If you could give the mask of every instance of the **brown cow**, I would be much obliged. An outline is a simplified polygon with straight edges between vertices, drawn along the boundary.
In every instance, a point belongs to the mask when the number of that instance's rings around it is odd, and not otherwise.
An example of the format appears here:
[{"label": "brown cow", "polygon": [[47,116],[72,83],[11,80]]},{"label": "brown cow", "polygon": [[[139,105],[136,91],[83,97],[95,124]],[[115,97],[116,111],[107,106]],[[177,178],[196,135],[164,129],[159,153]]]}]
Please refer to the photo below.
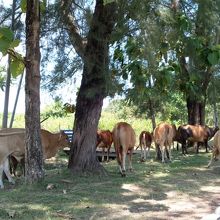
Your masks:
[{"label": "brown cow", "polygon": [[217,131],[214,136],[213,142],[213,146],[211,159],[207,167],[210,167],[214,160],[220,159],[220,131]]},{"label": "brown cow", "polygon": [[[20,160],[24,157],[25,151],[25,130],[20,129],[20,131],[18,128],[18,132],[14,132],[8,133],[9,131],[5,133],[0,132],[0,187],[3,188],[4,186],[2,180],[2,172],[4,171],[6,175],[10,182],[13,182],[11,175],[7,174],[10,173],[8,169],[8,159],[7,159],[10,154],[14,156],[16,159]],[[69,146],[69,143],[68,136],[62,131],[58,133],[53,134],[46,130],[41,129],[41,136],[43,151],[43,155],[44,159],[47,159],[51,157],[56,156],[55,155],[59,149]]]},{"label": "brown cow", "polygon": [[180,125],[177,132],[178,136],[178,143],[179,141],[182,145],[182,152],[183,154],[187,153],[187,147],[186,145],[187,141],[190,142],[197,143],[196,153],[198,153],[200,144],[202,143],[204,144],[206,148],[206,152],[208,152],[208,140],[213,137],[217,130],[219,130],[219,127],[211,128],[207,126],[197,125]]},{"label": "brown cow", "polygon": [[136,149],[138,149],[138,147],[142,148],[141,149],[141,159],[143,160],[147,160],[145,159],[149,156],[150,158],[150,149],[152,142],[152,134],[150,132],[146,131],[142,131],[139,136],[139,145]]},{"label": "brown cow", "polygon": [[125,122],[118,122],[114,127],[112,132],[113,136],[113,140],[116,154],[117,160],[119,167],[120,172],[123,178],[124,177],[126,176],[125,172],[126,170],[125,167],[126,155],[129,151],[129,166],[130,172],[132,169],[132,156],[136,139],[135,133],[131,125]]},{"label": "brown cow", "polygon": [[96,147],[101,148],[102,148],[102,162],[104,162],[105,153],[105,149],[107,149],[107,163],[109,160],[109,154],[112,143],[113,143],[112,132],[108,130],[102,130],[100,131],[101,130],[97,131],[97,143]]},{"label": "brown cow", "polygon": [[166,153],[168,150],[168,155],[170,162],[172,159],[171,150],[171,146],[175,138],[176,134],[176,126],[170,124],[165,122],[162,122],[155,128],[153,134],[154,140],[156,147],[156,157],[158,154],[159,149],[161,151],[162,161],[164,164],[165,160],[165,156],[167,159],[167,153]]}]

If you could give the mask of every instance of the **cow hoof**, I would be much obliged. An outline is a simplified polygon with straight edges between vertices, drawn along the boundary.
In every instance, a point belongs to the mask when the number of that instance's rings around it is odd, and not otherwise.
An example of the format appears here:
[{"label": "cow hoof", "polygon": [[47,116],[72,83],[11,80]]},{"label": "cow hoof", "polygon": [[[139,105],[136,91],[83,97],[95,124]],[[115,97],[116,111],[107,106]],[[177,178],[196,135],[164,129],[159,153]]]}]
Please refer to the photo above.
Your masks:
[{"label": "cow hoof", "polygon": [[126,175],[125,171],[122,171],[121,175],[122,177],[126,177]]}]

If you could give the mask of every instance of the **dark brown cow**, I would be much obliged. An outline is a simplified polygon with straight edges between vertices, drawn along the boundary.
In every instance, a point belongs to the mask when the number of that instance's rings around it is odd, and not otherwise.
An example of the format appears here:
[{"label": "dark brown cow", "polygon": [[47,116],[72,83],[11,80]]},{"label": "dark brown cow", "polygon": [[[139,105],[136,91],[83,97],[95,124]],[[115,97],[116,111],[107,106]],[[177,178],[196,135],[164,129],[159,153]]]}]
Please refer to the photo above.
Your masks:
[{"label": "dark brown cow", "polygon": [[[176,126],[170,124],[165,122],[162,122],[155,128],[153,134],[154,140],[156,147],[156,157],[158,154],[159,149],[161,152],[162,161],[163,163],[165,162],[165,158],[169,157],[170,162],[172,159],[171,150],[171,146],[175,138],[176,134]],[[166,152],[168,152],[168,156],[167,154]]]},{"label": "dark brown cow", "polygon": [[113,143],[112,132],[108,130],[100,130],[102,131],[97,131],[97,143],[96,147],[101,148],[102,148],[102,162],[104,161],[105,151],[106,148],[107,150],[107,163],[109,160],[109,154],[112,143]]},{"label": "dark brown cow", "polygon": [[211,139],[219,128],[217,127],[213,128],[207,127],[209,126],[193,125],[182,125],[178,127],[177,134],[178,138],[178,142],[182,144],[182,152],[183,154],[188,153],[187,150],[187,142],[191,142],[196,143],[197,141],[196,153],[200,152],[199,151],[199,146],[202,144],[204,144],[206,148],[206,152],[208,152],[208,140]]},{"label": "dark brown cow", "polygon": [[119,167],[120,172],[122,176],[122,177],[126,176],[125,171],[126,171],[125,167],[126,155],[129,151],[129,166],[130,172],[132,169],[132,156],[136,140],[135,132],[134,131],[130,124],[129,124],[125,122],[120,122],[115,125],[113,130],[112,132],[113,136],[113,140],[116,154],[117,160]]},{"label": "dark brown cow", "polygon": [[146,131],[142,131],[139,136],[139,146],[136,148],[140,147],[141,149],[141,158],[142,160],[146,160],[147,157],[150,157],[150,149],[152,142],[152,134],[150,132]]}]

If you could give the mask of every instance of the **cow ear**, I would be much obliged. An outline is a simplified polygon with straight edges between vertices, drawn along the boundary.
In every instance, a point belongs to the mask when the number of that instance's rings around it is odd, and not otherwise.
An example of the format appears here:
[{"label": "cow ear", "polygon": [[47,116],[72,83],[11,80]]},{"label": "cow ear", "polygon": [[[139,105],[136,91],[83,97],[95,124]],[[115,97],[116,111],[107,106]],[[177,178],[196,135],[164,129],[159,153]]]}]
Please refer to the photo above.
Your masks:
[{"label": "cow ear", "polygon": [[59,140],[61,140],[63,135],[65,134],[63,130],[60,130]]}]

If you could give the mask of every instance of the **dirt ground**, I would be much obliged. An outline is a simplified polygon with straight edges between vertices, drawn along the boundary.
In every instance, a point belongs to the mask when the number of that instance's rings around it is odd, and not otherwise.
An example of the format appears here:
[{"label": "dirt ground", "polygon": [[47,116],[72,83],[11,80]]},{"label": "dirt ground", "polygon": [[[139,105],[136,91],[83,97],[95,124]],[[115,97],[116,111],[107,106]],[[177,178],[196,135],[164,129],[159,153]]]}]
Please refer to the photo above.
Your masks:
[{"label": "dirt ground", "polygon": [[[172,220],[176,219],[181,220],[191,220],[202,219],[203,217],[215,212],[216,208],[220,206],[220,178],[216,180],[209,179],[206,185],[198,185],[198,188],[194,187],[200,182],[204,182],[199,180],[205,171],[206,175],[209,171],[210,173],[220,175],[220,167],[215,167],[209,170],[205,168],[200,168],[193,173],[186,173],[184,179],[188,174],[190,177],[187,182],[189,190],[185,192],[181,190],[172,190],[172,187],[168,186],[164,183],[164,188],[155,187],[151,185],[147,191],[145,186],[143,188],[134,184],[123,184],[122,189],[124,190],[123,195],[126,201],[116,204],[110,204],[105,206],[108,213],[105,217],[101,214],[96,213],[89,219],[124,219],[164,220]],[[181,188],[181,183],[185,185],[187,183],[181,177],[177,177],[177,181],[172,180],[174,185],[179,184]],[[191,184],[192,182],[192,188],[195,188],[195,192],[190,191]]]}]

